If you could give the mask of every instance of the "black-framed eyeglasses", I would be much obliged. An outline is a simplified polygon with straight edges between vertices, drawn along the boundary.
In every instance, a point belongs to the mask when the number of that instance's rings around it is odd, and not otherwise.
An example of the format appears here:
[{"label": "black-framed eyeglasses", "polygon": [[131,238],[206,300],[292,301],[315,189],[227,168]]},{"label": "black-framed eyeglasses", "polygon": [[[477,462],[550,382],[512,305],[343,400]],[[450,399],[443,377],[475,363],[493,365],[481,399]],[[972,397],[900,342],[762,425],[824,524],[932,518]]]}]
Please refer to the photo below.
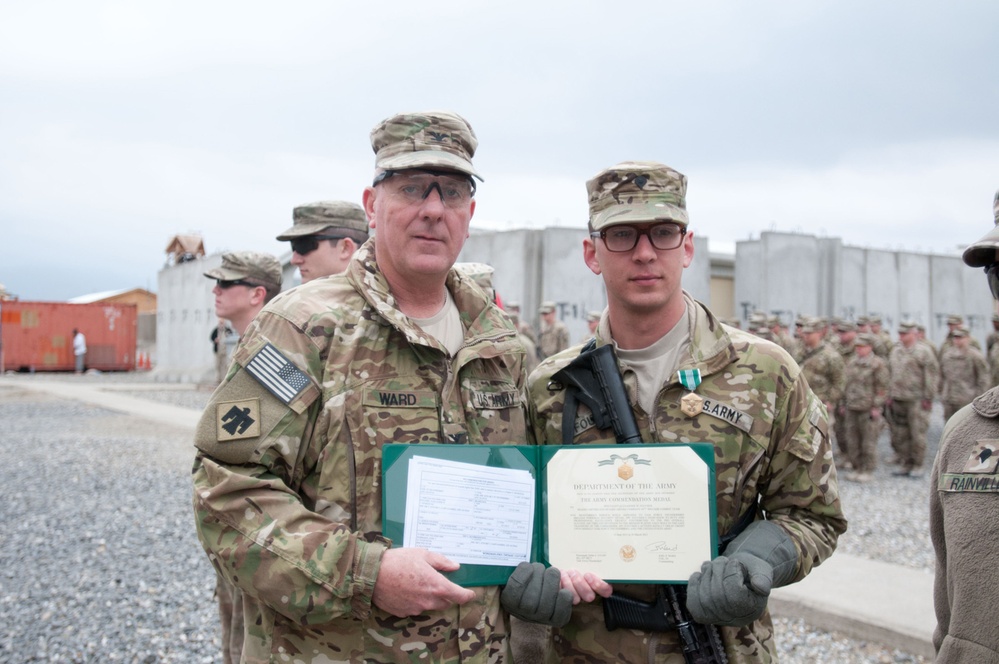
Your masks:
[{"label": "black-framed eyeglasses", "polygon": [[392,177],[392,193],[410,203],[415,204],[427,199],[433,189],[437,189],[442,203],[448,208],[458,208],[468,205],[476,192],[474,180],[469,176],[460,176],[451,172],[422,169],[418,170],[395,171],[387,170],[374,177],[373,186],[377,186]]},{"label": "black-framed eyeglasses", "polygon": [[999,262],[995,262],[984,268],[987,278],[988,284],[994,299],[999,300]]},{"label": "black-framed eyeglasses", "polygon": [[292,251],[302,256],[309,254],[317,249],[320,241],[325,240],[338,240],[343,239],[347,236],[339,235],[330,235],[316,234],[295,238],[290,241]]},{"label": "black-framed eyeglasses", "polygon": [[644,228],[623,224],[614,225],[610,227],[590,234],[594,238],[601,238],[609,252],[627,252],[632,250],[636,247],[641,236],[645,235],[656,250],[671,250],[680,246],[687,231],[686,227],[674,222],[662,222]]},{"label": "black-framed eyeglasses", "polygon": [[216,283],[219,288],[223,290],[226,290],[232,287],[241,285],[251,288],[259,287],[259,284],[255,284],[245,280],[241,279],[230,280],[216,279]]}]

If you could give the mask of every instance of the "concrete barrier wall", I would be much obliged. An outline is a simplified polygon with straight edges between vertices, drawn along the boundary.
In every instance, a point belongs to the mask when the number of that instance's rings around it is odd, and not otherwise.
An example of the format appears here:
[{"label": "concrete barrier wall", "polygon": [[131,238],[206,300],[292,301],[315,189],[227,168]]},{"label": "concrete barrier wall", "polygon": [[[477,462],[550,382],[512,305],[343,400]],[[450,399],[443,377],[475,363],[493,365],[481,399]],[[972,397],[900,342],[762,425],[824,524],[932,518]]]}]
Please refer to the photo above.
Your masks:
[{"label": "concrete barrier wall", "polygon": [[[755,309],[778,315],[790,325],[799,314],[856,319],[860,314],[881,314],[885,327],[894,335],[901,318],[910,318],[927,325],[929,338],[938,346],[946,334],[946,315],[961,313],[975,336],[982,344],[991,328],[992,300],[981,271],[966,267],[958,256],[936,256],[844,246],[838,238],[818,238],[810,235],[766,232],[759,239],[737,242],[734,275],[734,300],[737,316],[744,324]],[[494,285],[503,300],[520,302],[523,319],[536,326],[538,305],[544,300],[554,300],[574,343],[584,337],[586,312],[607,306],[602,278],[594,274],[583,262],[582,243],[587,231],[581,228],[551,228],[502,231],[475,231],[467,241],[458,261],[487,263],[495,268]],[[154,364],[166,380],[214,380],[214,368],[209,335],[215,323],[212,283],[202,273],[220,264],[220,255],[215,255],[164,269],[160,272]],[[684,288],[697,299],[711,306],[710,238],[695,236],[695,256],[682,278]],[[295,268],[285,265],[285,288],[298,281]]]},{"label": "concrete barrier wall", "polygon": [[754,309],[780,315],[785,323],[798,314],[855,319],[861,315],[875,314],[881,316],[884,328],[896,337],[899,321],[910,319],[925,325],[929,339],[938,346],[947,334],[946,317],[951,314],[961,314],[974,336],[982,343],[991,329],[993,302],[981,272],[966,267],[960,257],[896,252],[845,246],[836,238],[818,238],[806,235],[766,232],[758,239],[736,243],[735,298],[738,314],[744,324]]}]

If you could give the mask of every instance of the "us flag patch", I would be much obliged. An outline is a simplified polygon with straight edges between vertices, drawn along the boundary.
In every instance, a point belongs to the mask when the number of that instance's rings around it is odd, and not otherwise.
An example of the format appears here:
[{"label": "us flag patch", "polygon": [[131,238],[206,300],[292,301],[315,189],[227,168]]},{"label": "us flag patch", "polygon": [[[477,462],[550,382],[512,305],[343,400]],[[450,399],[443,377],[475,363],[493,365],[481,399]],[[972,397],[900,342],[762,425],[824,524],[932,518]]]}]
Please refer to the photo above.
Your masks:
[{"label": "us flag patch", "polygon": [[287,405],[310,383],[310,378],[278,351],[271,343],[267,343],[250,361],[245,368],[250,374],[276,397]]}]

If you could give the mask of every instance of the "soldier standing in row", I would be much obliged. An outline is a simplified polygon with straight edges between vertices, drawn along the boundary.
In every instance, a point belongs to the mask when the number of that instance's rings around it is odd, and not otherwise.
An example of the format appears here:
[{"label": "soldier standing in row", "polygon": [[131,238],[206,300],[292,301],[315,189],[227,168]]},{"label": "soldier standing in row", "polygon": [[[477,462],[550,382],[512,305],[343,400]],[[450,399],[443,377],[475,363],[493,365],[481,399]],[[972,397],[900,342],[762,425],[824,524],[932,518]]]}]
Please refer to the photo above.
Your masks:
[{"label": "soldier standing in row", "polygon": [[293,209],[293,225],[275,238],[281,241],[289,241],[292,249],[291,264],[299,268],[302,284],[315,279],[343,272],[356,249],[368,239],[369,232],[367,219],[364,210],[357,204],[344,201],[319,201],[298,206]]},{"label": "soldier standing in row", "polygon": [[[232,325],[232,335],[216,336],[216,366],[220,383],[225,379],[237,343],[259,311],[279,293],[282,285],[282,271],[280,262],[270,254],[250,251],[224,252],[220,267],[205,272],[204,276],[215,280],[215,311],[221,322],[228,320]],[[223,664],[238,664],[241,660],[244,637],[244,618],[241,589],[219,574],[216,583],[216,595],[219,607],[223,656]]]},{"label": "soldier standing in row", "polygon": [[970,346],[970,336],[966,327],[959,326],[951,332],[952,344],[944,349],[940,358],[941,387],[940,392],[944,410],[944,421],[949,420],[952,415],[990,387],[990,373],[985,359],[978,350]]},{"label": "soldier standing in row", "polygon": [[557,318],[556,305],[553,301],[544,301],[539,309],[541,320],[539,339],[537,343],[540,359],[554,355],[569,347],[570,343],[568,328]]},{"label": "soldier standing in row", "polygon": [[938,370],[931,352],[916,342],[916,324],[912,322],[902,322],[899,327],[900,343],[894,347],[889,359],[890,379],[888,410],[888,419],[891,430],[892,446],[898,456],[900,467],[893,475],[915,478],[922,478],[926,444],[926,437],[932,405],[937,389]]},{"label": "soldier standing in row", "polygon": [[854,470],[843,473],[845,479],[865,483],[871,481],[877,464],[877,441],[883,425],[883,408],[887,398],[889,379],[889,370],[886,362],[872,352],[876,339],[872,333],[861,333],[853,342],[854,351],[845,368],[845,381],[842,417],[846,455]]},{"label": "soldier standing in row", "polygon": [[[843,395],[844,379],[844,363],[841,355],[823,340],[819,319],[813,318],[807,321],[801,329],[803,353],[799,364],[810,388],[825,405],[831,425],[835,420],[834,412]],[[841,453],[841,458],[849,460],[845,447],[845,441],[837,440],[836,450]]]}]

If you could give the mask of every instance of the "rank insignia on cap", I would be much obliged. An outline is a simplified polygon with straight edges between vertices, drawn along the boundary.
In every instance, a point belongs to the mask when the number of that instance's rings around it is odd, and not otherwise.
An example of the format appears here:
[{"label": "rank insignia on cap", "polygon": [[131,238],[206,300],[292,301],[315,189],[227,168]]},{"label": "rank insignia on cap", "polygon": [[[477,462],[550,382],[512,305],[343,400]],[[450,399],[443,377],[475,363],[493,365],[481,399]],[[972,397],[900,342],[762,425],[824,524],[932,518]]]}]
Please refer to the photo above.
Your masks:
[{"label": "rank insignia on cap", "polygon": [[266,343],[253,357],[247,364],[245,368],[248,373],[283,403],[287,405],[311,383],[310,378],[276,349],[271,343]]},{"label": "rank insignia on cap", "polygon": [[259,399],[253,398],[238,401],[220,402],[216,404],[216,438],[218,442],[227,442],[260,436],[260,426]]}]

